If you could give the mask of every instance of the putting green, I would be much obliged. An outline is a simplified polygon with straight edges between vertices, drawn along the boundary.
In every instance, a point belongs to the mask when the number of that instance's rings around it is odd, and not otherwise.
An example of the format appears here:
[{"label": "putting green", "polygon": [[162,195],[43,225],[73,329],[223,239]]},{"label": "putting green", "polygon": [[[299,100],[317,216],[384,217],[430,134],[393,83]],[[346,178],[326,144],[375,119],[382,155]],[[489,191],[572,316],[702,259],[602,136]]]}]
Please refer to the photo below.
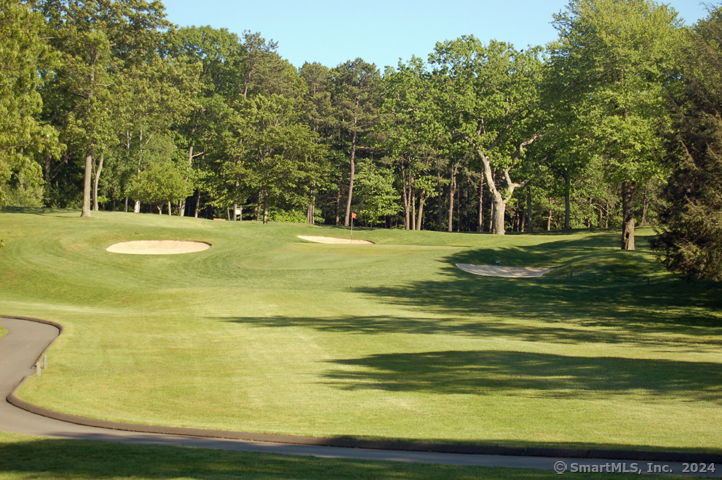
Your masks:
[{"label": "putting green", "polygon": [[[27,401],[72,414],[126,422],[288,434],[496,444],[678,449],[719,452],[722,396],[721,308],[722,287],[704,282],[688,283],[665,273],[648,250],[641,231],[638,252],[619,252],[617,232],[495,236],[363,229],[363,236],[376,246],[301,243],[296,235],[345,236],[346,230],[302,225],[217,222],[185,218],[100,212],[91,219],[80,219],[77,212],[17,210],[0,212],[0,233],[6,246],[0,252],[0,313],[44,318],[64,324],[67,330],[49,351],[53,367],[41,377],[30,378],[19,394]],[[214,248],[189,255],[108,255],[106,247],[127,240],[196,240],[212,244]],[[492,264],[498,259],[506,266],[555,267],[546,277],[521,279],[472,276],[456,268],[455,263]]]}]

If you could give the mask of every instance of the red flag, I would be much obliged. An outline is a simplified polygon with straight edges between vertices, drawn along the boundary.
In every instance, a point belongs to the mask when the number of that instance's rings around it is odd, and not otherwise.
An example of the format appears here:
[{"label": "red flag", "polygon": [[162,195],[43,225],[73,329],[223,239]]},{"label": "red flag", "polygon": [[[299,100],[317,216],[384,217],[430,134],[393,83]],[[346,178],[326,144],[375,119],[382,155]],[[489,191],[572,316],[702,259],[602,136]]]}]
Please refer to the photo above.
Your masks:
[{"label": "red flag", "polygon": [[353,219],[356,219],[357,218],[357,214],[356,213],[352,213],[351,215]]}]

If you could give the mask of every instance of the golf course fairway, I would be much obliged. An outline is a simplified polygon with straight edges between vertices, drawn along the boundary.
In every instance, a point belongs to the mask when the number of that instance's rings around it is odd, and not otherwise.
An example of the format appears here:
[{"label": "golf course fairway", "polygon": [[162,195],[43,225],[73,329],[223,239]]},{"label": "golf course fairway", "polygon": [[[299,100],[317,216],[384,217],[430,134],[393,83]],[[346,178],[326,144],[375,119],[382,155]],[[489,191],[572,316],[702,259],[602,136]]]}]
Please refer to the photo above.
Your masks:
[{"label": "golf course fairway", "polygon": [[[497,235],[373,229],[354,230],[354,239],[371,240],[375,245],[318,244],[302,241],[297,235],[347,237],[351,232],[342,228],[248,222],[216,222],[190,218],[99,212],[87,220],[74,211],[5,208],[0,214],[0,313],[56,321],[66,329],[48,352],[50,366],[41,377],[30,377],[18,394],[22,399],[49,409],[92,418],[132,423],[297,435],[523,446],[540,446],[722,452],[722,286],[708,282],[691,282],[667,273],[655,260],[645,240],[653,230],[638,231],[637,252],[620,251],[618,231]],[[205,251],[178,255],[118,255],[105,250],[114,243],[144,240],[203,241],[213,246]],[[541,278],[498,278],[472,275],[456,268],[455,264],[494,265],[555,268]]]}]

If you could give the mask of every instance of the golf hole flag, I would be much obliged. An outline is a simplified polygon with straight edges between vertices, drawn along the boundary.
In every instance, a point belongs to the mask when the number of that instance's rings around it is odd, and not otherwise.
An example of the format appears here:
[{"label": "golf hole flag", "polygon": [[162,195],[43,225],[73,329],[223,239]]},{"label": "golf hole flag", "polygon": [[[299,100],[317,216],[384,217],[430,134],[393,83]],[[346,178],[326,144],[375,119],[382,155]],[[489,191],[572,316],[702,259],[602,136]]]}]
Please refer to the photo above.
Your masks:
[{"label": "golf hole flag", "polygon": [[351,215],[353,219],[356,219],[357,218],[357,214],[356,213],[352,213]]}]

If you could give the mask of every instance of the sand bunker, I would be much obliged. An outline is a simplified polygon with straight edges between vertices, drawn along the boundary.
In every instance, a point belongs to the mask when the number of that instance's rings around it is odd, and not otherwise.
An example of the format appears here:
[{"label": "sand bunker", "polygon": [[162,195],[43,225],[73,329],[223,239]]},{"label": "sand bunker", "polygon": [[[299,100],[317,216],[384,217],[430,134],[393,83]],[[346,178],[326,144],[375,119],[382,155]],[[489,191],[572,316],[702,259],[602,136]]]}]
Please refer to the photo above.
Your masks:
[{"label": "sand bunker", "polygon": [[475,275],[514,278],[519,278],[540,277],[554,269],[550,268],[530,267],[519,267],[483,265],[478,265],[458,263],[455,265],[462,270]]},{"label": "sand bunker", "polygon": [[373,244],[373,242],[362,240],[347,239],[341,238],[322,236],[308,236],[298,235],[298,238],[308,241],[317,243],[332,244]]},{"label": "sand bunker", "polygon": [[192,253],[207,250],[211,245],[205,242],[189,241],[159,240],[152,240],[150,241],[133,241],[117,243],[108,247],[106,251],[114,253],[142,255],[157,255],[180,254]]}]

